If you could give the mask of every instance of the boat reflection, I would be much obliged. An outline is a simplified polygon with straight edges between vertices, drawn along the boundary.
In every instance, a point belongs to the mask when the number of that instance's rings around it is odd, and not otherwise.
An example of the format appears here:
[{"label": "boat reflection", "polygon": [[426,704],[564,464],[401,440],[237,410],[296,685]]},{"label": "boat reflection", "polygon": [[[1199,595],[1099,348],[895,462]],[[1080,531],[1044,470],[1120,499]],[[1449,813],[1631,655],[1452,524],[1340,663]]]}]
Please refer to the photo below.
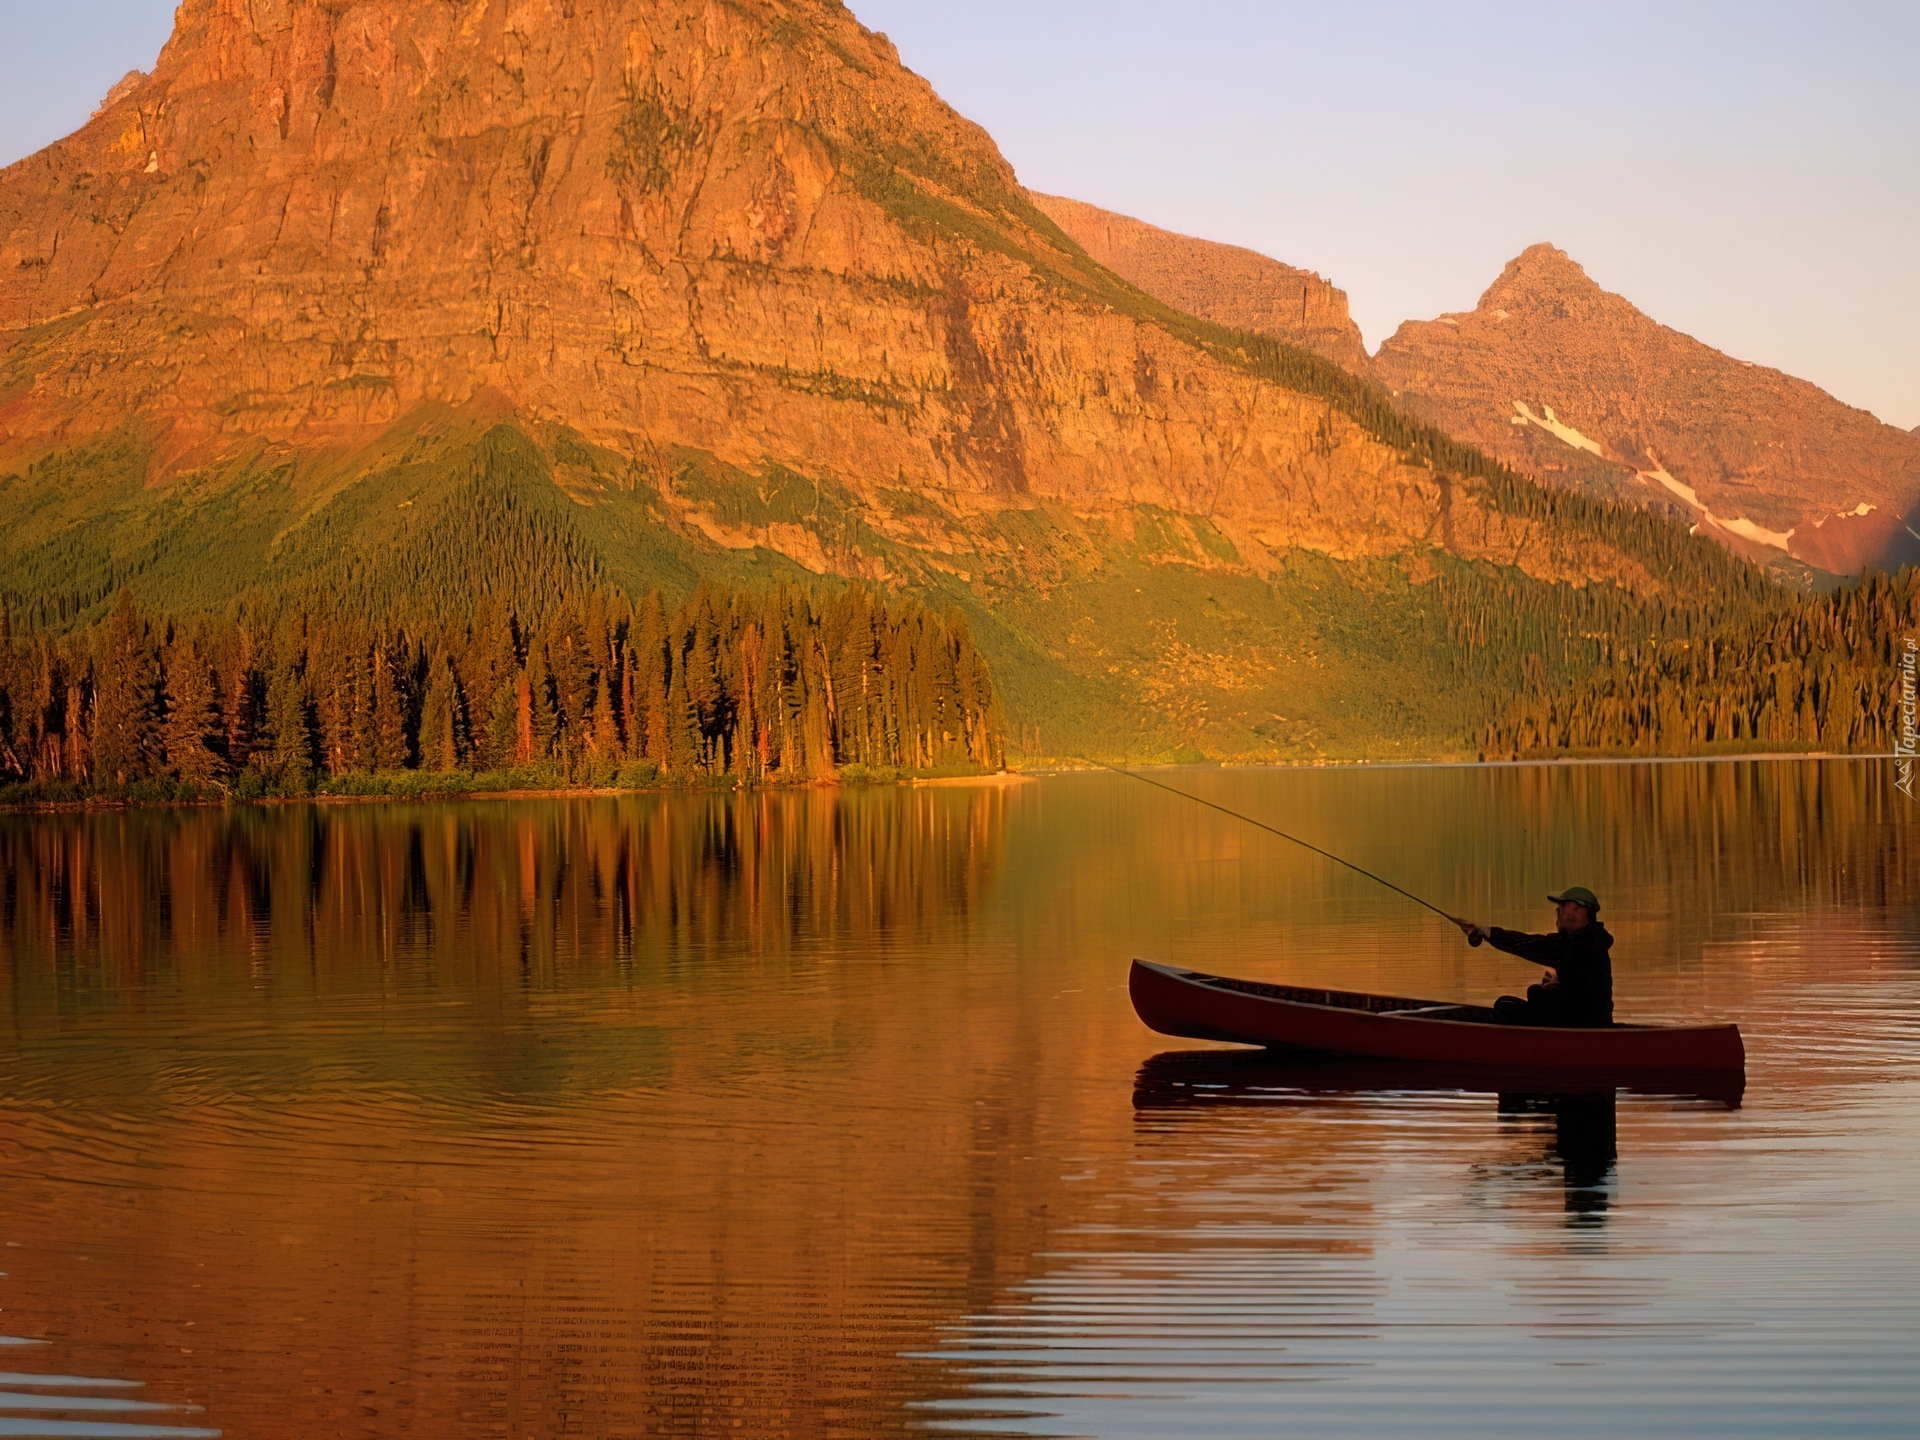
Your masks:
[{"label": "boat reflection", "polygon": [[1492,1093],[1503,1130],[1530,1117],[1552,1117],[1554,1127],[1544,1152],[1516,1165],[1511,1159],[1495,1167],[1508,1175],[1557,1173],[1565,1190],[1565,1210],[1570,1224],[1585,1227],[1603,1222],[1608,1210],[1617,1156],[1617,1101],[1620,1091],[1738,1108],[1744,1088],[1744,1074],[1697,1073],[1624,1075],[1548,1073],[1334,1057],[1264,1050],[1166,1052],[1148,1059],[1137,1071],[1134,1093],[1135,1112],[1161,1116],[1226,1107],[1284,1107],[1322,1105],[1338,1098],[1375,1095]]},{"label": "boat reflection", "polygon": [[1744,1092],[1745,1073],[1709,1071],[1674,1072],[1534,1071],[1513,1067],[1489,1067],[1337,1057],[1278,1050],[1238,1049],[1163,1053],[1143,1062],[1135,1081],[1135,1109],[1157,1110],[1214,1104],[1285,1104],[1304,1096],[1341,1093],[1414,1092],[1490,1093],[1505,1097],[1545,1099],[1627,1093],[1709,1101],[1737,1108]]}]

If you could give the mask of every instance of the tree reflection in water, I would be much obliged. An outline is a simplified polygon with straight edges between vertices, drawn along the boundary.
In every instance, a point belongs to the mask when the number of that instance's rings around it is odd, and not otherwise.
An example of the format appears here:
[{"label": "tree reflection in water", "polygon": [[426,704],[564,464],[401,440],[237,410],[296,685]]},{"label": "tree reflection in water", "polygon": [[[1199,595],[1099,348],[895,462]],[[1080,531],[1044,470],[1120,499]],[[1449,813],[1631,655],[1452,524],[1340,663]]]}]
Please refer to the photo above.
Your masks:
[{"label": "tree reflection in water", "polygon": [[320,805],[0,816],[0,963],[17,975],[0,1005],[112,1005],[152,983],[178,984],[221,1006],[269,980],[278,993],[482,985],[537,991],[632,977],[637,962],[677,971],[714,962],[765,972],[826,951],[963,933],[995,878],[1004,844],[1005,800],[992,791],[766,791],[642,795],[610,799],[399,806]]}]

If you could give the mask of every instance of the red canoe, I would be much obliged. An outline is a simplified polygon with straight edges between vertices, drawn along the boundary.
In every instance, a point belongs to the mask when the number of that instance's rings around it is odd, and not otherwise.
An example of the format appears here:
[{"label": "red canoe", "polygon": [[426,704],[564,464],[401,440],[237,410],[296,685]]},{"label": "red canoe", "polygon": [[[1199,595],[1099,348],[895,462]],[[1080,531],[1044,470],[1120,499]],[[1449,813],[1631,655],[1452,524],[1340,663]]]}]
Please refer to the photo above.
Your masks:
[{"label": "red canoe", "polygon": [[1226,978],[1135,959],[1129,989],[1140,1020],[1164,1035],[1395,1060],[1569,1071],[1743,1072],[1745,1050],[1736,1025],[1666,1026],[1618,1024],[1591,1028],[1520,1027],[1495,1024],[1491,1008],[1343,991],[1283,986]]}]

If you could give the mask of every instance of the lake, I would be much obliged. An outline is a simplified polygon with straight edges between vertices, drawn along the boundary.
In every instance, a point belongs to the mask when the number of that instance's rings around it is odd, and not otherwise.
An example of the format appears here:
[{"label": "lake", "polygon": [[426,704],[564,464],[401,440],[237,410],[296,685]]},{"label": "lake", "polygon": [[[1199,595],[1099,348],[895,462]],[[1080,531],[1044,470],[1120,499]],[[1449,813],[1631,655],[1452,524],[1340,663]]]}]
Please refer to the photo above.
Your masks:
[{"label": "lake", "polygon": [[1884,762],[1802,761],[1552,767],[1158,772],[1157,777],[1288,829],[1483,922],[1547,929],[1549,889],[1589,884],[1613,933],[1619,1017],[1737,1020],[1750,1056],[1742,1100],[1623,1093],[1577,1100],[1385,1087],[1329,1067],[1262,1063],[1144,1030],[1124,988],[1134,954],[1262,979],[1484,1002],[1537,977],[1386,890],[1226,817],[1112,774],[1059,776],[1007,789],[850,789],[393,806],[303,806],[0,817],[0,1436],[741,1436],[1912,1435],[1920,1402],[1920,821]]}]

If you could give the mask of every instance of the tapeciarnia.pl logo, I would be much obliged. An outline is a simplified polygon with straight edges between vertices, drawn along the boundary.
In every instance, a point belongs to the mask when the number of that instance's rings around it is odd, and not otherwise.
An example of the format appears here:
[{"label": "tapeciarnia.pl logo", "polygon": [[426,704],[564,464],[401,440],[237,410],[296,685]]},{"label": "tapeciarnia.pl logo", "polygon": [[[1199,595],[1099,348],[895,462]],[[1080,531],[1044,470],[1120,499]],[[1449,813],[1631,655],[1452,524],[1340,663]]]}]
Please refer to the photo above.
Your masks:
[{"label": "tapeciarnia.pl logo", "polygon": [[1920,637],[1910,637],[1904,641],[1904,647],[1898,663],[1901,678],[1898,718],[1895,737],[1896,785],[1909,799],[1914,798],[1914,767],[1917,741],[1920,737],[1920,719],[1917,715],[1917,672],[1920,668]]}]

